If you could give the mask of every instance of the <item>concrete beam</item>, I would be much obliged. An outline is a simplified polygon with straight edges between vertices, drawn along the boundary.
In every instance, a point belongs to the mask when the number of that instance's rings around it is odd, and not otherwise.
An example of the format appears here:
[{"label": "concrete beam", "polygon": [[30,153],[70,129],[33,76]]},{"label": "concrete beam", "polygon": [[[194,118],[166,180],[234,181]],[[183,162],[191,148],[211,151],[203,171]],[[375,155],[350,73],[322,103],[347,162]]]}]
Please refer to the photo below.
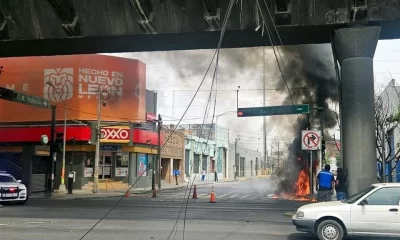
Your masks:
[{"label": "concrete beam", "polygon": [[[0,57],[23,56],[62,55],[78,54],[131,52],[154,51],[182,50],[199,49],[214,49],[217,45],[220,35],[220,31],[208,32],[177,33],[163,34],[128,35],[114,36],[80,37],[51,39],[0,41]],[[331,42],[334,30],[345,25],[323,25],[319,26],[277,27],[284,45],[291,45],[315,43],[327,43]],[[270,46],[267,35],[262,36],[260,32],[255,32],[253,28],[252,30],[234,30],[226,31],[224,39],[222,44],[222,48],[240,48],[249,47]],[[400,20],[390,21],[382,22],[382,31],[379,39],[389,39],[400,38]]]}]

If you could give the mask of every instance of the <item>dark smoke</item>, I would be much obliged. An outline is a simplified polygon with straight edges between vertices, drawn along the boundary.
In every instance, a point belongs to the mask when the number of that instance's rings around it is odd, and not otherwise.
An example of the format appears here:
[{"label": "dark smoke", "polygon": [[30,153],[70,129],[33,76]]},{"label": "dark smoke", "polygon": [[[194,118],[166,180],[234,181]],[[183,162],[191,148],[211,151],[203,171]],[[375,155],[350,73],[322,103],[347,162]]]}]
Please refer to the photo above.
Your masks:
[{"label": "dark smoke", "polygon": [[[329,103],[338,103],[338,87],[331,49],[329,45],[303,45],[299,46],[286,46],[283,51],[288,58],[284,57],[283,74],[292,96],[287,95],[286,104],[292,104],[292,99],[295,104],[308,104],[312,107],[324,107],[325,115],[316,110],[311,110],[309,116],[309,121],[305,115],[300,116],[300,121],[297,121],[292,130],[296,132],[296,136],[289,147],[289,163],[296,167],[297,173],[294,172],[279,183],[277,189],[278,192],[291,193],[294,191],[294,184],[297,179],[298,173],[301,169],[306,169],[308,158],[301,149],[301,131],[306,129],[311,124],[311,129],[318,129],[323,121],[325,141],[331,139],[327,131],[328,130],[335,127],[337,122],[336,113],[330,109]],[[283,79],[277,83],[278,90],[283,93],[287,93],[288,91]],[[313,155],[314,167],[318,161],[318,156]]]},{"label": "dark smoke", "polygon": [[[242,48],[236,49],[221,49],[219,59],[219,82],[223,83],[230,79],[235,78],[238,73],[248,71],[249,69],[254,70],[255,66],[260,66],[262,58],[262,48],[252,48],[248,49]],[[175,69],[179,78],[183,80],[183,81],[189,77],[194,76],[200,76],[204,75],[216,50],[202,51],[193,50],[191,51],[176,51],[166,52],[165,58]],[[214,62],[208,74],[211,78],[212,77],[214,70],[216,58],[215,57]],[[198,85],[198,81],[192,84]]]}]

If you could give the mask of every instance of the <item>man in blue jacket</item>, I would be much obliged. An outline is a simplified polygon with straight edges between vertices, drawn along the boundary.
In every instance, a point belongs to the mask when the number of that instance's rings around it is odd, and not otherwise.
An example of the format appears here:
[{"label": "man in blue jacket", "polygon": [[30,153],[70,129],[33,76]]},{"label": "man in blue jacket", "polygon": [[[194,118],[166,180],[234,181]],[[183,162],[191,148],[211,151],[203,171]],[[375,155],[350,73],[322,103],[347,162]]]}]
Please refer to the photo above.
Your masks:
[{"label": "man in blue jacket", "polygon": [[175,167],[174,174],[176,181],[176,185],[178,185],[178,178],[180,175],[180,171],[177,167],[176,169]]},{"label": "man in blue jacket", "polygon": [[333,190],[335,189],[335,181],[334,176],[330,171],[330,165],[325,165],[324,170],[318,173],[317,177],[316,188],[317,192],[318,190],[318,202],[332,201],[331,200],[331,198],[333,194]]}]

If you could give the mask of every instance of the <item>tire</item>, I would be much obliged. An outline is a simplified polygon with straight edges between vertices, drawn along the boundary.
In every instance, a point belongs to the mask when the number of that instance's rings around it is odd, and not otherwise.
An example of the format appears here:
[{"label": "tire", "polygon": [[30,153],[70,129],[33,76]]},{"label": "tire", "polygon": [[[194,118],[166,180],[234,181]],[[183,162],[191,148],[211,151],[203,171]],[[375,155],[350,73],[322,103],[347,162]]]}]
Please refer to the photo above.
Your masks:
[{"label": "tire", "polygon": [[322,240],[342,240],[344,236],[344,230],[340,223],[334,220],[325,220],[320,223],[317,228],[317,234],[319,239]]}]

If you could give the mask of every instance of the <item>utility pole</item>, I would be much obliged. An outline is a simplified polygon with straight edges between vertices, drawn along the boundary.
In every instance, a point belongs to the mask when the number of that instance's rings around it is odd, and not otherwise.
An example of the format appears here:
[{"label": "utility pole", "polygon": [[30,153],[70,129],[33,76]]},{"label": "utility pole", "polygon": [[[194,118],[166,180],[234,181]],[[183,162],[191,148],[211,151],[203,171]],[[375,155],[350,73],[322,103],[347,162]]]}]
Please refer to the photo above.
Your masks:
[{"label": "utility pole", "polygon": [[106,103],[102,101],[105,100],[109,97],[109,93],[105,90],[103,90],[99,89],[98,94],[98,104],[97,113],[96,134],[96,138],[95,159],[94,164],[93,189],[93,193],[97,193],[98,191],[98,170],[100,150],[101,129],[101,111],[102,103],[105,107]]},{"label": "utility pole", "polygon": [[279,140],[277,144],[278,158],[277,156],[278,164],[278,169],[280,169],[280,153],[279,144]]},{"label": "utility pole", "polygon": [[[266,130],[267,132],[267,125],[266,127],[267,121],[267,119],[265,115],[263,118],[263,141],[264,159],[263,157],[264,165],[263,163],[264,167],[263,171],[264,173],[267,168],[267,162],[269,166],[270,164],[269,160],[267,161],[268,156],[267,149],[267,135]],[[266,102],[266,88],[265,69],[265,64],[266,66],[265,59],[265,48],[263,48],[263,105],[265,108]]]},{"label": "utility pole", "polygon": [[237,178],[236,174],[237,170],[236,161],[240,161],[239,160],[237,156],[237,139],[235,139],[235,155],[234,160],[235,158],[234,171],[234,179],[235,179]]},{"label": "utility pole", "polygon": [[56,116],[56,106],[52,105],[51,108],[51,124],[50,143],[50,160],[48,163],[47,180],[46,189],[46,193],[52,193],[53,191],[54,168],[55,164],[54,165],[56,155],[55,146],[55,136]]},{"label": "utility pole", "polygon": [[162,171],[161,166],[161,137],[162,121],[162,117],[159,113],[158,116],[158,121],[157,119],[158,125],[158,144],[157,159],[158,177],[158,187],[160,191],[161,189],[161,175]]},{"label": "utility pole", "polygon": [[386,153],[385,134],[385,128],[383,123],[382,126],[382,138],[381,142],[382,152],[382,170],[382,175],[381,179],[382,183],[386,183]]},{"label": "utility pole", "polygon": [[62,162],[61,175],[61,183],[59,187],[59,192],[64,193],[62,192],[66,192],[65,179],[65,168],[66,150],[66,143],[67,119],[67,108],[65,102],[64,104],[64,117],[63,142]]}]

